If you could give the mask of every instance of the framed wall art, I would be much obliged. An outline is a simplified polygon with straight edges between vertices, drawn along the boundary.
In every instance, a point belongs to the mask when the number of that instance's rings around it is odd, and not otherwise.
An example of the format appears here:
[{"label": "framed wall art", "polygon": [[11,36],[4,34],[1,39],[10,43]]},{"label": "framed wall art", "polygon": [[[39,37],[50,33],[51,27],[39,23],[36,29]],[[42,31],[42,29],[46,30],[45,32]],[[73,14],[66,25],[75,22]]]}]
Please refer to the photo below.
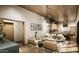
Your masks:
[{"label": "framed wall art", "polygon": [[42,24],[31,23],[30,27],[31,31],[37,31],[35,30],[41,31],[42,29]]}]

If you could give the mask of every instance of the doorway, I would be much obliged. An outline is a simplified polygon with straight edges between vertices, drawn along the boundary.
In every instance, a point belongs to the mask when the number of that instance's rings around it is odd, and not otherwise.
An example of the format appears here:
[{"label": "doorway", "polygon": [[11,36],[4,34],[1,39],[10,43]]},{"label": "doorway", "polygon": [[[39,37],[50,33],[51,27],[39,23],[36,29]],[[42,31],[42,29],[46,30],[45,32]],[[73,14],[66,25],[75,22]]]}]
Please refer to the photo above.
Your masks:
[{"label": "doorway", "polygon": [[15,21],[11,21],[7,20],[5,21],[4,22],[4,27],[3,32],[4,32],[6,36],[6,40],[7,39],[14,42],[21,42],[19,41],[24,42],[24,22]]}]

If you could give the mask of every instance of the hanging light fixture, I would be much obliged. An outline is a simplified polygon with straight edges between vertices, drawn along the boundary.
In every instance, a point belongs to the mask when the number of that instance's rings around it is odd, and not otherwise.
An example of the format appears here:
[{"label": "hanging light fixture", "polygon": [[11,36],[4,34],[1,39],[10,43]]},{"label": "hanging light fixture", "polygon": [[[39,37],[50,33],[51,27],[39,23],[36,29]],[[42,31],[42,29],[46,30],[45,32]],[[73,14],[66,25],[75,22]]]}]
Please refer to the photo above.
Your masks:
[{"label": "hanging light fixture", "polygon": [[46,15],[47,23],[52,23],[54,21],[52,19],[54,18],[51,16],[51,12],[49,6],[46,5]]},{"label": "hanging light fixture", "polygon": [[51,8],[48,6],[46,6],[46,16],[47,20],[46,20],[49,25],[50,30],[49,31],[49,32],[51,35],[53,31],[54,32],[57,28],[56,23],[57,23],[53,16],[52,16],[51,12]]},{"label": "hanging light fixture", "polygon": [[48,12],[48,6],[46,4],[46,22],[49,23]]},{"label": "hanging light fixture", "polygon": [[58,24],[58,21],[55,20],[55,16],[54,18],[51,13],[51,9],[47,4],[46,6],[46,15],[47,23],[54,23]]},{"label": "hanging light fixture", "polygon": [[63,15],[63,27],[67,27],[68,25],[68,16],[65,12]]}]

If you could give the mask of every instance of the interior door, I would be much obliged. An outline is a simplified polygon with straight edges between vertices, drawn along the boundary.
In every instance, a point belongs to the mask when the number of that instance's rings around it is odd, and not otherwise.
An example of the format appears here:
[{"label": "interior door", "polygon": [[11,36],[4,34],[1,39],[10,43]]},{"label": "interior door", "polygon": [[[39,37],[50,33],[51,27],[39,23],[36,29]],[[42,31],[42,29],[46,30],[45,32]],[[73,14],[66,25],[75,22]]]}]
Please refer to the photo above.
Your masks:
[{"label": "interior door", "polygon": [[15,40],[14,39],[13,30],[13,23],[9,23],[5,22],[5,25],[3,31],[5,34],[7,39],[11,41]]}]

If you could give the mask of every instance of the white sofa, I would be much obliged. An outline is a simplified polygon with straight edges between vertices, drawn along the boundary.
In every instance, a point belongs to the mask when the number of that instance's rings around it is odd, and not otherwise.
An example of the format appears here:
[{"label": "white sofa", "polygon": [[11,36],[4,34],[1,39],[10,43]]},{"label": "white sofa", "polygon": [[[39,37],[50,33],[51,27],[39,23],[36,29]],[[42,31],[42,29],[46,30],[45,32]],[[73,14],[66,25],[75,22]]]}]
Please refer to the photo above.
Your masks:
[{"label": "white sofa", "polygon": [[43,43],[43,47],[50,50],[57,52],[59,52],[59,46],[56,42],[46,41]]}]

